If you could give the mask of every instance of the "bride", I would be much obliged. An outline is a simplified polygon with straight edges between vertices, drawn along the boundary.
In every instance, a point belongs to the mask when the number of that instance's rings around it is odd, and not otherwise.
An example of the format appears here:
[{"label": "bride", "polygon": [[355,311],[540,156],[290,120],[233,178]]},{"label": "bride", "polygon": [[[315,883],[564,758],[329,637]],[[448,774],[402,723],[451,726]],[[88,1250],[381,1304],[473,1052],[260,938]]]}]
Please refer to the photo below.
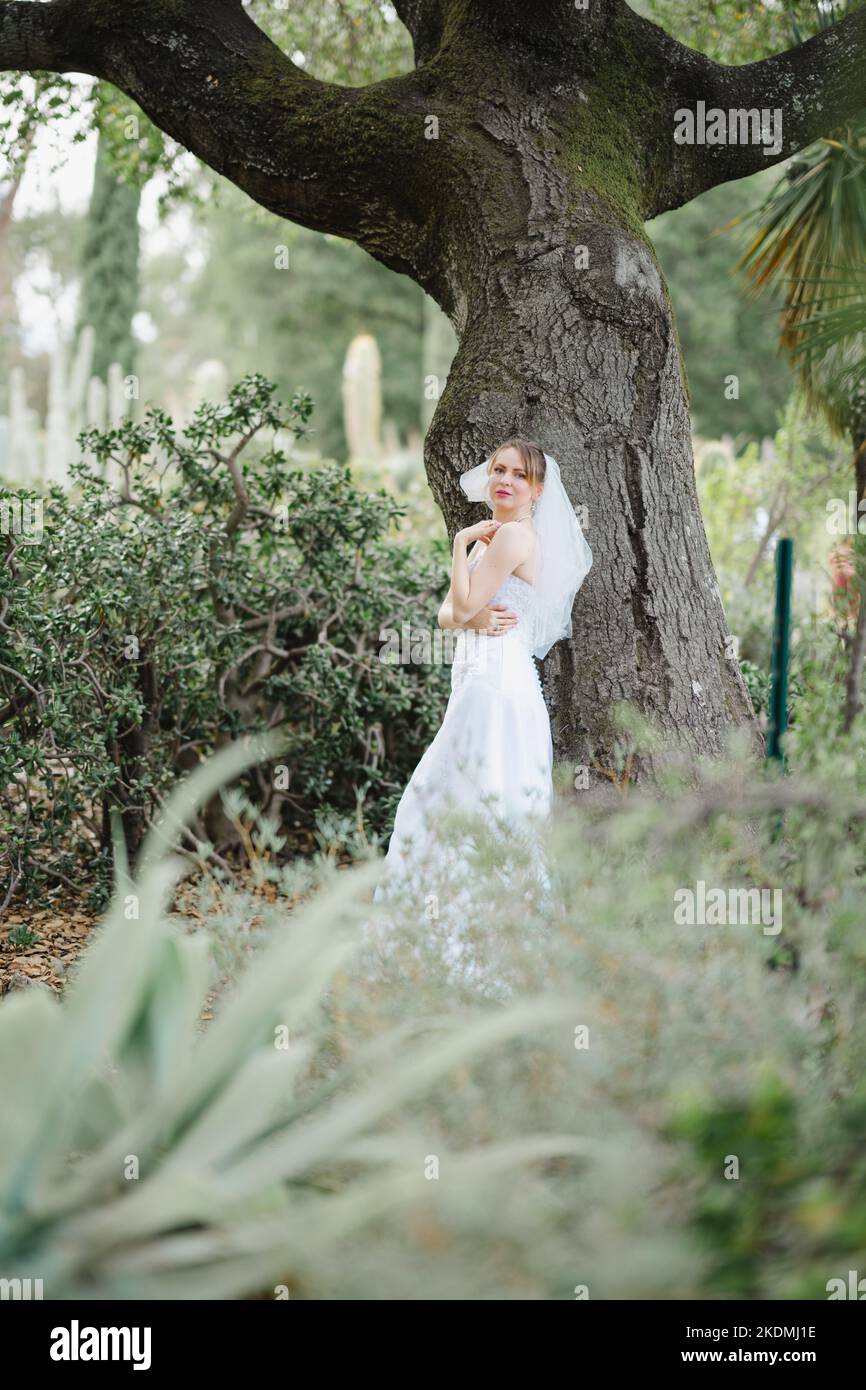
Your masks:
[{"label": "bride", "polygon": [[[469,500],[486,502],[493,517],[458,531],[454,539],[450,589],[439,611],[439,627],[458,630],[451,675],[451,692],[441,727],[416,767],[399,803],[376,901],[396,893],[404,903],[412,891],[438,906],[446,882],[452,889],[477,844],[472,834],[457,835],[447,817],[452,812],[482,815],[487,824],[510,835],[529,834],[540,851],[540,831],[553,806],[553,749],[549,718],[534,660],[545,656],[555,641],[570,634],[573,600],[591,566],[593,557],[562,483],[557,463],[537,443],[515,436],[497,447],[489,459],[464,473],[459,482]],[[464,907],[468,901],[465,888],[456,899]]]}]

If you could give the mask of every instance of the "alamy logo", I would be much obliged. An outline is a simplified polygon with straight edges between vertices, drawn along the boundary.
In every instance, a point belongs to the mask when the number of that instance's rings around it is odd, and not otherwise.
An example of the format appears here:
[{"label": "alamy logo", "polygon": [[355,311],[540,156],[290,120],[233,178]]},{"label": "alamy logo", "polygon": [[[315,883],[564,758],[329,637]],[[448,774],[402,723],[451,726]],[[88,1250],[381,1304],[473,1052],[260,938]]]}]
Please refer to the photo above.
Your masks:
[{"label": "alamy logo", "polygon": [[848,1270],[848,1282],[839,1277],[829,1279],[825,1286],[828,1293],[828,1301],[849,1299],[861,1301],[866,1300],[866,1278],[860,1278],[857,1270]]},{"label": "alamy logo", "polygon": [[34,1279],[28,1278],[0,1278],[0,1300],[19,1300],[26,1301],[43,1299],[43,1282],[41,1278]]},{"label": "alamy logo", "polygon": [[35,544],[42,540],[43,532],[43,499],[22,498],[13,495],[0,498],[0,534],[18,536],[24,544]]},{"label": "alamy logo", "polygon": [[50,1358],[57,1361],[132,1361],[134,1370],[149,1369],[151,1364],[151,1327],[108,1327],[80,1326],[77,1319],[73,1319],[70,1327],[56,1327],[51,1330]]},{"label": "alamy logo", "polygon": [[704,880],[697,880],[695,889],[681,888],[674,891],[674,924],[679,925],[718,925],[763,924],[763,935],[777,935],[782,928],[782,889],[772,889],[772,914],[770,910],[771,889],[738,889],[708,888]]},{"label": "alamy logo", "polygon": [[433,665],[453,664],[460,659],[473,661],[476,670],[485,670],[488,650],[486,635],[479,630],[469,629],[436,629],[434,633],[428,629],[414,626],[408,622],[403,624],[400,632],[391,628],[382,628],[379,633],[380,647],[378,656],[381,663],[389,666],[414,664]]},{"label": "alamy logo", "polygon": [[866,533],[866,498],[858,499],[856,490],[849,489],[847,505],[843,499],[833,498],[827,501],[826,506],[827,515],[826,530],[830,535],[862,535]]},{"label": "alamy logo", "polygon": [[699,145],[747,144],[764,146],[764,155],[782,153],[782,112],[781,108],[743,109],[729,109],[711,108],[707,110],[705,101],[698,101],[693,112],[689,107],[675,110],[674,142],[678,144]]}]

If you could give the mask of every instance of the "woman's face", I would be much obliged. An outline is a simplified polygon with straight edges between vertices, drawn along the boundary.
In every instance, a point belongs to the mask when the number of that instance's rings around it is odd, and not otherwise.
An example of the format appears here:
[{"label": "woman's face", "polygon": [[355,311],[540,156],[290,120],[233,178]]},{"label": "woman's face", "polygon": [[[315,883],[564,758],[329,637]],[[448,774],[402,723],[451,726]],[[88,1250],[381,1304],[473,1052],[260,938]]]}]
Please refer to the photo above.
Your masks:
[{"label": "woman's face", "polygon": [[527,515],[534,497],[540,494],[538,488],[531,485],[519,452],[512,446],[498,453],[490,471],[490,494],[494,509],[494,519],[505,521]]}]

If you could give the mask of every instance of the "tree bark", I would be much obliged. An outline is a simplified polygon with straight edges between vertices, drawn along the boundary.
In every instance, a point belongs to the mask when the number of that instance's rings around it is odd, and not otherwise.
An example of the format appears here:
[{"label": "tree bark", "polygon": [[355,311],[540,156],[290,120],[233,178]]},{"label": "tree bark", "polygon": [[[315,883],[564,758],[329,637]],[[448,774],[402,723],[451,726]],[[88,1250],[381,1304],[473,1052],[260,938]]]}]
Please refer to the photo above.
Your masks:
[{"label": "tree bark", "polygon": [[[860,7],[823,34],[763,62],[730,69],[684,47],[617,0],[592,0],[587,9],[547,0],[397,0],[397,11],[414,38],[416,71],[360,90],[320,82],[298,69],[251,21],[239,0],[129,0],[54,0],[49,5],[0,0],[0,67],[86,72],[120,86],[163,129],[263,205],[305,226],[350,237],[386,265],[415,279],[449,315],[460,346],[425,445],[428,476],[452,535],[473,513],[458,486],[459,475],[516,429],[532,435],[557,457],[574,504],[583,507],[595,562],[575,604],[573,641],[559,644],[544,663],[557,754],[607,775],[616,754],[615,703],[625,699],[696,753],[718,753],[730,728],[745,723],[760,747],[749,699],[733,655],[697,503],[684,379],[668,295],[642,224],[717,184],[777,163],[866,106],[866,9]],[[785,135],[775,155],[759,144],[683,145],[673,139],[676,112],[701,100],[710,108],[781,108]]]},{"label": "tree bark", "polygon": [[[848,670],[846,676],[846,694],[843,718],[843,728],[846,733],[850,732],[862,707],[862,685],[864,666],[866,662],[866,584],[866,547],[860,535],[855,535],[853,544],[854,560],[854,587],[858,597],[857,614],[850,649]],[[866,496],[866,417],[853,420],[854,463],[857,500],[857,516],[860,517],[860,506]]]},{"label": "tree bark", "polygon": [[[426,441],[426,471],[451,535],[469,519],[458,477],[511,433],[525,433],[555,456],[593,552],[593,566],[575,604],[572,639],[558,643],[543,664],[543,681],[551,713],[556,757],[590,769],[590,783],[610,777],[620,734],[614,723],[617,701],[631,701],[666,737],[693,753],[719,754],[733,724],[751,724],[756,752],[762,748],[751,705],[730,640],[697,500],[689,421],[670,303],[654,253],[645,238],[589,192],[574,206],[553,145],[544,151],[530,118],[528,134],[495,107],[484,118],[492,139],[511,139],[520,154],[494,193],[492,166],[487,162],[485,204],[525,210],[521,226],[512,212],[499,242],[470,216],[463,237],[455,239],[448,274],[460,344]],[[632,766],[637,779],[653,770],[651,757]]]}]

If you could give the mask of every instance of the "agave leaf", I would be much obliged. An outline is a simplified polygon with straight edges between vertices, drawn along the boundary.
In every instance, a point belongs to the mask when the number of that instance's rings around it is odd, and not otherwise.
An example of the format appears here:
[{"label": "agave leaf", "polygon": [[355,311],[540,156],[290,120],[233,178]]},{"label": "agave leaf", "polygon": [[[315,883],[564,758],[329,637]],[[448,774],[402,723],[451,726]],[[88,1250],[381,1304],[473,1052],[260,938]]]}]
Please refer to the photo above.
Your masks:
[{"label": "agave leaf", "polygon": [[321,1000],[321,994],[338,969],[346,965],[358,950],[358,941],[333,938],[351,906],[355,905],[374,877],[369,864],[339,875],[335,886],[297,911],[287,923],[285,936],[278,936],[258,953],[202,1039],[195,1056],[195,1068],[177,1079],[175,1089],[165,1097],[164,1119],[193,1114],[236,1068],[238,1061],[265,1042],[273,1042],[275,1026],[298,1027]]},{"label": "agave leaf", "polygon": [[[228,745],[174,788],[159,818],[147,835],[140,854],[135,895],[138,911],[133,921],[126,920],[125,899],[115,896],[108,912],[105,926],[87,952],[67,994],[71,1017],[79,1005],[84,1009],[92,1005],[92,993],[104,980],[129,940],[147,932],[165,934],[165,915],[172,890],[187,864],[172,853],[184,826],[224,782],[232,780],[249,766],[281,748],[284,740],[280,735],[245,736]],[[123,978],[128,981],[128,971],[124,969]],[[126,991],[135,999],[134,989]]]},{"label": "agave leaf", "polygon": [[[384,1181],[381,1176],[353,1185],[351,1190],[320,1203],[316,1211],[308,1210],[295,1224],[299,1246],[308,1249],[320,1248],[341,1241],[380,1216],[386,1215],[397,1205],[430,1196],[430,1183],[423,1170],[423,1165],[418,1163],[415,1171],[390,1172]],[[461,1201],[467,1201],[471,1187],[476,1184],[479,1196],[489,1203],[490,1197],[485,1188],[497,1176],[532,1163],[560,1157],[570,1157],[599,1162],[616,1152],[615,1145],[573,1134],[535,1134],[477,1147],[467,1154],[441,1154],[440,1170],[446,1166],[451,1189],[460,1192]]]},{"label": "agave leaf", "polygon": [[[249,1148],[261,1134],[272,1129],[286,1108],[299,1075],[308,1064],[312,1049],[309,1044],[298,1044],[287,1050],[263,1049],[247,1058],[219,1095],[203,1111],[178,1144],[174,1145],[150,1176],[145,1172],[130,1191],[75,1219],[65,1233],[91,1252],[147,1237],[176,1223],[224,1220],[240,1206],[220,1182],[220,1171],[232,1156]],[[261,1194],[252,1193],[244,1200],[258,1202]]]},{"label": "agave leaf", "polygon": [[102,929],[95,935],[82,956],[63,1003],[70,1047],[56,1070],[57,1088],[61,1095],[85,1077],[91,1068],[120,1053],[123,1043],[138,1016],[160,956],[168,928],[163,918],[165,899],[174,884],[179,860],[168,860],[153,870],[131,908],[139,914],[127,921],[124,901],[114,901]]},{"label": "agave leaf", "polygon": [[[78,1095],[74,1109],[68,1114],[68,1129],[61,1132],[58,1141],[58,1156],[68,1153],[85,1153],[105,1142],[106,1137],[117,1132],[129,1120],[131,1107],[130,1090],[126,1076],[117,1069],[111,1069],[92,1077],[89,1083]],[[63,1184],[58,1181],[59,1175],[45,1165],[33,1185],[29,1200],[30,1210],[40,1210],[46,1196],[62,1189]],[[68,1161],[62,1161],[63,1181],[68,1177]]]},{"label": "agave leaf", "polygon": [[[399,1206],[430,1199],[431,1187],[420,1162],[414,1171],[393,1170],[354,1184],[349,1192],[293,1205],[291,1214],[281,1221],[259,1220],[219,1230],[180,1234],[109,1257],[104,1265],[109,1288],[116,1289],[119,1281],[128,1284],[129,1296],[145,1299],[233,1299],[282,1283],[293,1274],[301,1277],[307,1263],[380,1217],[392,1214]],[[491,1201],[490,1185],[498,1176],[546,1159],[567,1156],[604,1162],[608,1146],[580,1136],[541,1134],[480,1147],[467,1154],[447,1155],[449,1181],[465,1200]]]},{"label": "agave leaf", "polygon": [[162,1171],[169,1175],[175,1166],[220,1169],[226,1160],[251,1144],[276,1122],[281,1112],[285,1112],[299,1077],[309,1062],[313,1049],[309,1043],[295,1043],[290,1048],[262,1050],[248,1057],[214,1101],[173,1147]]},{"label": "agave leaf", "polygon": [[329,940],[349,903],[358,900],[358,884],[370,878],[368,865],[359,870],[340,874],[330,892],[301,909],[287,924],[286,933],[265,946],[243,975],[233,996],[197,1043],[188,1064],[165,1078],[163,1093],[134,1115],[124,1129],[109,1136],[100,1151],[83,1157],[65,1183],[51,1190],[40,1182],[38,1208],[43,1217],[74,1209],[116,1183],[126,1155],[134,1152],[145,1166],[156,1149],[166,1147],[173,1133],[184,1131],[234,1074],[244,1059],[266,1044],[273,1045],[276,1024],[296,1030],[320,1001],[323,990],[356,950],[355,942]]},{"label": "agave leaf", "polygon": [[142,1009],[140,1024],[134,1039],[127,1039],[121,1061],[125,1070],[129,1069],[134,1040],[138,1043],[142,1083],[136,1101],[141,1104],[168,1088],[177,1076],[184,1073],[191,1065],[193,1050],[199,1040],[201,1012],[206,998],[213,945],[204,932],[193,936],[169,935],[163,938],[148,996]]},{"label": "agave leaf", "polygon": [[166,1089],[176,1076],[192,1065],[193,1054],[200,1038],[201,1014],[207,993],[212,957],[212,942],[205,932],[192,936],[177,937],[172,940],[170,956],[152,999],[151,1035],[157,1085],[160,1090]]},{"label": "agave leaf", "polygon": [[20,1197],[14,1190],[20,1162],[44,1124],[47,1102],[44,1078],[50,1072],[58,1052],[63,1025],[62,1009],[58,1001],[42,990],[30,989],[5,997],[0,1008],[0,1065],[3,1077],[3,1104],[0,1108],[0,1203],[14,1205]]},{"label": "agave leaf", "polygon": [[[69,1126],[58,1142],[63,1149],[77,1153],[91,1153],[115,1137],[127,1125],[142,1118],[145,1106],[191,1064],[191,1053],[198,1036],[202,1004],[207,990],[212,945],[204,932],[192,937],[165,936],[155,963],[154,974],[138,1018],[125,1039],[117,1066],[93,1078],[68,1116]],[[36,1184],[30,1201],[37,1208],[42,1206],[42,1184]],[[124,1155],[130,1151],[128,1143],[123,1148]]]},{"label": "agave leaf", "polygon": [[402,1101],[417,1096],[467,1058],[498,1045],[532,1027],[556,1025],[574,1015],[574,1001],[541,996],[456,1028],[450,1035],[414,1052],[393,1067],[389,1074],[330,1107],[327,1113],[264,1141],[230,1170],[225,1179],[238,1198],[260,1185],[309,1171],[335,1154],[339,1156],[343,1144],[395,1109]]},{"label": "agave leaf", "polygon": [[286,744],[285,734],[272,733],[242,736],[223,748],[176,786],[168,799],[158,820],[151,828],[142,847],[138,872],[139,880],[145,878],[153,866],[160,864],[167,853],[174,850],[181,832],[202,805],[218,792],[223,785],[231,782],[248,768],[265,759],[279,754]]},{"label": "agave leaf", "polygon": [[[110,1058],[117,1058],[139,1014],[168,930],[163,918],[169,896],[185,863],[177,857],[165,857],[166,845],[173,849],[173,836],[219,786],[282,745],[280,737],[243,738],[230,745],[175,788],[157,825],[150,832],[143,848],[136,900],[138,915],[127,921],[125,898],[114,897],[103,926],[88,945],[62,1004],[64,1041],[51,1066],[41,1074],[48,1079],[38,1095],[39,1115],[25,1144],[16,1146],[17,1165],[9,1171],[10,1197],[14,1211],[30,1202],[35,1188],[44,1188],[46,1175],[52,1171],[52,1157],[62,1149],[61,1136],[73,1129],[75,1112],[83,1093]],[[127,887],[123,869],[117,882]]]},{"label": "agave leaf", "polygon": [[349,1098],[337,1101],[326,1114],[300,1126],[287,1126],[259,1143],[217,1177],[210,1171],[167,1163],[135,1191],[68,1223],[63,1238],[74,1241],[90,1256],[122,1241],[141,1240],[178,1225],[229,1219],[257,1196],[287,1177],[307,1172],[341,1152],[341,1143],[359,1134],[409,1096],[415,1095],[468,1057],[522,1033],[528,1026],[554,1024],[573,1017],[574,1001],[540,998],[460,1028],[456,1034],[420,1050],[393,1070],[390,1075]]},{"label": "agave leaf", "polygon": [[132,1189],[128,1194],[84,1210],[79,1216],[73,1216],[56,1229],[55,1239],[75,1250],[83,1268],[106,1255],[108,1251],[171,1232],[173,1228],[208,1222],[220,1224],[229,1208],[221,1182],[211,1173],[197,1168],[181,1168],[178,1164],[168,1176],[160,1166],[151,1175],[129,1185]]},{"label": "agave leaf", "polygon": [[112,898],[124,897],[131,887],[130,869],[125,838],[122,826],[122,820],[118,806],[112,806],[109,813],[110,817],[112,841],[113,887]]}]

